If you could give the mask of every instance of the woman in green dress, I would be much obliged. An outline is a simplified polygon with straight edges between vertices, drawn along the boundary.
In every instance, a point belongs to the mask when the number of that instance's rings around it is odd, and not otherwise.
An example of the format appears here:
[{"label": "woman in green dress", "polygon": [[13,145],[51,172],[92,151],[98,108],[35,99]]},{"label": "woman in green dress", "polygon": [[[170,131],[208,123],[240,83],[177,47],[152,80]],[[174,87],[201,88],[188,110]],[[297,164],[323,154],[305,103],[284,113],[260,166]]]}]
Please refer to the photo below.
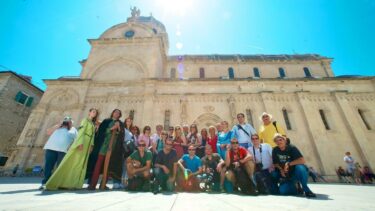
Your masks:
[{"label": "woman in green dress", "polygon": [[98,110],[94,108],[91,108],[87,118],[83,119],[79,128],[78,135],[73,143],[59,166],[53,174],[49,179],[46,184],[46,190],[69,189],[81,189],[83,185],[85,176],[88,158],[94,144],[95,128],[94,123],[98,115]]}]

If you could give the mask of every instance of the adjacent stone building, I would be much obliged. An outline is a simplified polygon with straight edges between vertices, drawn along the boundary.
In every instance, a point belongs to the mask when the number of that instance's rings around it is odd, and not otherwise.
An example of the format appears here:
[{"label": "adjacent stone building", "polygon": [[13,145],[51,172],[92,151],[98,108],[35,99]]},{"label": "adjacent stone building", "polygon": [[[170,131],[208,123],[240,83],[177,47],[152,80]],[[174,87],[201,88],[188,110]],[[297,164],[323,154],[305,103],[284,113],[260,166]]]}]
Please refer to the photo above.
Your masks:
[{"label": "adjacent stone building", "polygon": [[[35,108],[43,95],[43,91],[31,83],[31,78],[26,76],[20,75],[11,71],[0,71],[0,154],[3,156],[10,157],[12,153],[16,148],[16,144],[33,108]],[[10,160],[15,158],[11,157]]]},{"label": "adjacent stone building", "polygon": [[75,119],[77,124],[86,116],[90,107],[98,107],[101,112],[100,120],[108,117],[114,108],[120,108],[125,116],[133,116],[136,125],[142,126],[149,125],[154,129],[156,124],[175,125],[197,123],[199,128],[207,127],[225,119],[234,125],[236,114],[240,112],[245,113],[248,121],[258,128],[260,124],[259,116],[265,111],[269,113],[287,129],[287,133],[293,143],[301,149],[308,163],[326,175],[334,175],[337,167],[343,164],[344,151],[351,151],[356,160],[362,164],[375,166],[375,77],[335,77],[331,68],[332,59],[314,54],[296,55],[188,55],[168,56],[169,41],[164,25],[151,16],[147,17],[139,16],[139,12],[134,12],[127,22],[113,26],[96,39],[90,39],[91,49],[87,59],[82,61],[82,71],[79,77],[63,77],[52,80],[44,80],[48,87],[38,106],[33,111],[17,143],[19,150],[15,162],[25,167],[43,163],[43,147],[47,139],[45,130],[66,115],[70,115]]}]

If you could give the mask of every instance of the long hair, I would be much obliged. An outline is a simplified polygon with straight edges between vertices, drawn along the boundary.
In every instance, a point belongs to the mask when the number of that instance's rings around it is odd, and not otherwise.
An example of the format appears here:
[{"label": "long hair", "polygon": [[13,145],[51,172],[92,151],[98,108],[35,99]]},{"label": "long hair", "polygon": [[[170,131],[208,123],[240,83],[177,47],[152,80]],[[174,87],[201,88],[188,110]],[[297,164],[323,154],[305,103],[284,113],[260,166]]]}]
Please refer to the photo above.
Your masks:
[{"label": "long hair", "polygon": [[92,120],[93,123],[95,124],[99,116],[99,110],[96,108],[90,108],[89,111],[90,112],[94,110],[96,111],[96,115]]},{"label": "long hair", "polygon": [[[127,117],[126,119],[125,117],[124,124],[126,129],[129,130],[132,128],[133,124],[133,119],[131,117]],[[128,127],[126,123],[126,122],[129,118],[131,121],[131,125]]]},{"label": "long hair", "polygon": [[117,109],[114,109],[111,113],[110,118],[113,118],[114,112],[119,111],[120,114],[119,119],[122,117],[122,113],[121,110],[116,108]]}]

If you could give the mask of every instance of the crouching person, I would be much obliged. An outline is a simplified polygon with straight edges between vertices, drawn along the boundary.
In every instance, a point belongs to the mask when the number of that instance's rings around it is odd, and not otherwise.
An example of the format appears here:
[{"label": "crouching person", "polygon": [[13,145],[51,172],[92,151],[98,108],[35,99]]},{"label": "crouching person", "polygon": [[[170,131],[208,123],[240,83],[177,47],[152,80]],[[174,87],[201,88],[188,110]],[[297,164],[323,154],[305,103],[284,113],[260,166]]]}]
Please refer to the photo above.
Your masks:
[{"label": "crouching person", "polygon": [[251,138],[253,145],[247,149],[253,157],[255,165],[255,171],[254,176],[259,194],[274,194],[278,193],[278,189],[277,184],[272,182],[271,173],[274,169],[272,162],[272,148],[269,144],[265,143],[261,144],[259,138],[258,134],[251,134]]},{"label": "crouching person", "polygon": [[226,153],[225,165],[228,170],[226,173],[226,178],[232,183],[234,187],[240,188],[241,192],[245,194],[257,195],[257,191],[256,191],[252,176],[254,172],[254,163],[251,156],[247,150],[239,145],[237,138],[232,138],[230,148]]},{"label": "crouching person", "polygon": [[209,191],[219,191],[224,192],[224,188],[225,172],[226,171],[225,166],[224,160],[222,159],[218,153],[213,153],[213,150],[211,145],[206,145],[205,150],[205,155],[201,160],[203,167],[203,173],[201,179],[203,183],[204,181],[205,186],[205,189]]},{"label": "crouching person", "polygon": [[152,154],[151,151],[147,150],[146,147],[144,140],[140,140],[138,143],[137,150],[135,151],[128,157],[127,162],[128,185],[128,190],[133,191],[149,191],[150,187],[150,171],[152,158]]},{"label": "crouching person", "polygon": [[159,192],[160,188],[165,191],[174,191],[174,187],[177,171],[177,160],[178,162],[176,150],[173,149],[173,142],[172,138],[167,138],[164,144],[163,150],[159,151],[156,157],[155,166],[155,172],[154,172],[156,180],[154,187],[154,192]]},{"label": "crouching person", "polygon": [[180,170],[178,172],[178,178],[177,183],[179,190],[193,192],[199,191],[200,189],[200,180],[198,179],[198,175],[202,173],[202,166],[201,161],[199,157],[195,155],[196,151],[196,149],[193,144],[188,147],[188,154],[184,154],[180,160],[178,161],[178,165]]},{"label": "crouching person", "polygon": [[274,140],[277,146],[273,149],[272,153],[273,163],[276,170],[272,174],[274,181],[280,183],[279,190],[281,195],[297,195],[298,193],[296,186],[296,182],[299,182],[302,186],[304,193],[306,197],[316,197],[316,195],[311,191],[307,185],[308,177],[308,171],[305,165],[305,161],[301,153],[298,148],[293,145],[288,145],[285,137],[280,134],[276,133],[274,137]]}]

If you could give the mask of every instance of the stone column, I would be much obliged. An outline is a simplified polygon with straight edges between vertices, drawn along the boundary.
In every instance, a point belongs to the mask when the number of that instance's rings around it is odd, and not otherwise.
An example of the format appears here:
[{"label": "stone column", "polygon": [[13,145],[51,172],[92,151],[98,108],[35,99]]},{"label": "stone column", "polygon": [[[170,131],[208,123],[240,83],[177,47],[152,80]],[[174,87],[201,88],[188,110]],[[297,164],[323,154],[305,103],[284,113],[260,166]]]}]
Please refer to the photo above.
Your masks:
[{"label": "stone column", "polygon": [[181,126],[188,124],[187,119],[187,102],[188,102],[186,97],[184,96],[182,98],[181,96],[180,102],[180,106],[181,112],[180,114]]},{"label": "stone column", "polygon": [[314,113],[318,112],[311,106],[306,94],[302,92],[298,92],[296,93],[298,98],[300,108],[302,112],[304,121],[307,126],[309,139],[311,142],[312,149],[314,156],[317,160],[317,162],[320,167],[320,171],[323,175],[328,173],[326,171],[330,167],[325,165],[322,161],[321,155],[324,155],[323,151],[319,149],[321,149],[325,148],[324,143],[328,138],[325,136],[323,131],[321,131],[321,127],[316,126],[320,124],[320,122],[318,122],[319,118],[311,118]]},{"label": "stone column", "polygon": [[375,167],[375,156],[373,155],[374,151],[373,151],[369,140],[368,140],[366,135],[359,125],[363,124],[360,119],[358,114],[352,107],[349,103],[346,98],[348,92],[333,92],[332,94],[334,97],[338,106],[340,114],[345,118],[345,124],[349,130],[348,131],[351,136],[353,143],[357,150],[361,158],[365,165],[369,166],[370,168]]},{"label": "stone column", "polygon": [[155,85],[151,83],[150,84],[146,84],[145,88],[144,101],[143,108],[142,121],[139,122],[142,122],[142,126],[148,125],[152,125],[153,121],[154,103],[154,99]]}]

